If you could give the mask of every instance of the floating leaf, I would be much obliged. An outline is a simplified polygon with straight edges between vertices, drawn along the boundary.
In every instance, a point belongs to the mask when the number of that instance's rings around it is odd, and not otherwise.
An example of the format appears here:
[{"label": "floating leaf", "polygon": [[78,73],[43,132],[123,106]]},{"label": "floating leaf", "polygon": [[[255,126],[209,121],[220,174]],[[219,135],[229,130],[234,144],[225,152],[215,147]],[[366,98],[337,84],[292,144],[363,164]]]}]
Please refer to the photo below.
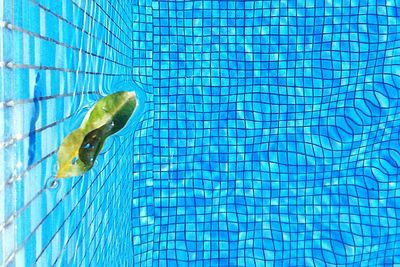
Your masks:
[{"label": "floating leaf", "polygon": [[94,162],[101,150],[107,137],[119,131],[125,126],[137,105],[136,96],[135,92],[117,92],[101,99],[86,115],[80,127],[65,138],[60,147],[58,153],[58,161],[59,169],[57,174],[57,178],[76,176],[82,175],[93,167]]}]

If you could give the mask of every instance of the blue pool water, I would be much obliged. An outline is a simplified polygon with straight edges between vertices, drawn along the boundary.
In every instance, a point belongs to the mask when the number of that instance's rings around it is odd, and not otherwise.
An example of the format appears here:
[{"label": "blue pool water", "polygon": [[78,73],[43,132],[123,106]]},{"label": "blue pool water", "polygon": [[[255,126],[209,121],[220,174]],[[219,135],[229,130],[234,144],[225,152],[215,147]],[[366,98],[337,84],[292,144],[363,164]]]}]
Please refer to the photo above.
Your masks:
[{"label": "blue pool water", "polygon": [[[0,262],[7,266],[209,266],[392,266],[400,264],[400,135],[400,65],[400,1],[197,1],[113,0],[0,0],[0,126],[0,193]],[[119,90],[135,90],[142,94],[141,109],[123,132],[109,139],[93,170],[86,175],[54,182],[57,148],[64,137],[79,125],[85,113],[100,97]]]}]

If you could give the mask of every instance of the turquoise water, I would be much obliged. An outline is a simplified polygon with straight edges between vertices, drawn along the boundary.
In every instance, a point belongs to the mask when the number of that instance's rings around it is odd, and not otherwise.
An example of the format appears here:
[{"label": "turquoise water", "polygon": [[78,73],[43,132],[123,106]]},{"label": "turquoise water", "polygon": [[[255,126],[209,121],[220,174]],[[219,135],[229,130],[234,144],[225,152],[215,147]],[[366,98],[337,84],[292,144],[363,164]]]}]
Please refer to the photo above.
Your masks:
[{"label": "turquoise water", "polygon": [[[0,123],[0,172],[3,178],[0,183],[0,262],[7,266],[53,266],[256,266],[393,266],[400,263],[399,208],[400,127],[399,100],[400,26],[398,1],[235,1],[67,0],[63,1],[15,0],[0,0]],[[93,170],[81,177],[55,181],[56,151],[62,139],[79,125],[85,113],[100,97],[120,90],[136,90],[140,95],[140,109],[126,128],[108,141]]]}]

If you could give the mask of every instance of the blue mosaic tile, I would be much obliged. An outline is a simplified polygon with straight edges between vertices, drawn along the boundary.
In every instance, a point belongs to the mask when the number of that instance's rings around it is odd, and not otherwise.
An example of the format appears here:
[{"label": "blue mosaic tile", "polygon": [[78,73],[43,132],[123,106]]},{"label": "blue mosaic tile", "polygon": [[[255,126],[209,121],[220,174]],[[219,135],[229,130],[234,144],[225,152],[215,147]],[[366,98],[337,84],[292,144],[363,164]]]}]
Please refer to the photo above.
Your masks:
[{"label": "blue mosaic tile", "polygon": [[[186,1],[120,0],[74,1],[0,0],[0,119],[7,122],[0,130],[0,219],[0,263],[7,266],[39,265],[167,266],[392,266],[400,264],[399,211],[400,122],[398,94],[400,53],[398,1],[239,1],[195,0]],[[57,147],[68,130],[75,127],[88,107],[102,95],[112,92],[120,82],[134,83],[147,93],[147,102],[137,127],[125,136],[114,138],[91,173],[84,177],[63,181],[58,188],[49,188],[55,167]]]},{"label": "blue mosaic tile", "polygon": [[[392,265],[398,262],[395,209],[399,163],[398,122],[398,97],[394,66],[397,62],[399,46],[395,3],[362,1],[349,3],[312,1],[153,1],[154,38],[153,73],[155,120],[154,172],[155,228],[164,230],[155,233],[153,264],[211,266],[347,266],[351,265],[372,266]],[[188,225],[196,227],[194,235]]]}]

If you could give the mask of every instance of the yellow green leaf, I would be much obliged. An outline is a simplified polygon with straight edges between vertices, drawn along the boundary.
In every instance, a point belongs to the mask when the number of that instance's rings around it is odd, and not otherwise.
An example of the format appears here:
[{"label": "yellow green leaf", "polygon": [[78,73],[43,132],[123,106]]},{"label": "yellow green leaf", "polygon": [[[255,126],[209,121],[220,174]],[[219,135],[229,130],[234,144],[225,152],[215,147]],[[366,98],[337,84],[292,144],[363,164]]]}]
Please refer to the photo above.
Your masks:
[{"label": "yellow green leaf", "polygon": [[67,136],[63,141],[58,152],[58,163],[59,169],[57,174],[57,178],[76,176],[82,175],[92,168],[95,161],[102,148],[107,137],[119,131],[125,126],[136,107],[137,103],[135,92],[118,92],[107,96],[99,100],[94,107],[89,110],[84,119],[80,127]]}]

